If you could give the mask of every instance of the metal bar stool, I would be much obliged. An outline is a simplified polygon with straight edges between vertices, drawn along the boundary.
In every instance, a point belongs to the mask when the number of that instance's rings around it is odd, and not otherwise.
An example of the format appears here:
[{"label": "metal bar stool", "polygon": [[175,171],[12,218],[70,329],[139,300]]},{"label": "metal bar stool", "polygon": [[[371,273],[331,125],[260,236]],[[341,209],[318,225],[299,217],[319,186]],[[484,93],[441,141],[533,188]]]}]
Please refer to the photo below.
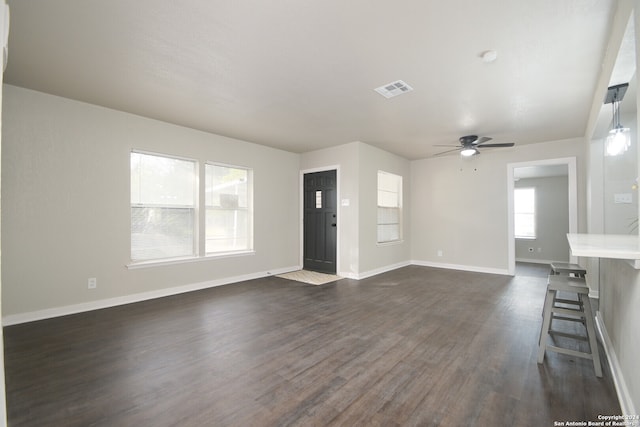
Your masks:
[{"label": "metal bar stool", "polygon": [[555,275],[567,275],[575,277],[585,277],[586,273],[586,269],[577,264],[572,263],[556,262],[552,262],[550,266],[551,270],[550,274]]},{"label": "metal bar stool", "polygon": [[[546,298],[543,313],[543,322],[539,339],[538,354],[538,363],[543,364],[546,350],[554,351],[563,354],[593,360],[596,377],[603,377],[595,331],[593,315],[589,297],[589,289],[584,278],[577,278],[564,275],[549,275]],[[548,337],[554,335],[579,340],[588,341],[590,351],[587,353],[548,344]],[[587,336],[556,331],[551,328],[552,320],[572,321],[582,323],[586,329]],[[555,302],[563,302],[556,299],[556,294],[560,291],[577,295],[577,301],[570,301],[571,306],[567,307],[556,306]]]},{"label": "metal bar stool", "polygon": [[[572,263],[558,262],[552,262],[550,265],[550,275],[561,275],[582,278],[586,277],[586,269],[577,264]],[[567,304],[579,305],[579,301],[563,298],[559,298],[557,294],[554,300],[554,306],[556,302]]]}]

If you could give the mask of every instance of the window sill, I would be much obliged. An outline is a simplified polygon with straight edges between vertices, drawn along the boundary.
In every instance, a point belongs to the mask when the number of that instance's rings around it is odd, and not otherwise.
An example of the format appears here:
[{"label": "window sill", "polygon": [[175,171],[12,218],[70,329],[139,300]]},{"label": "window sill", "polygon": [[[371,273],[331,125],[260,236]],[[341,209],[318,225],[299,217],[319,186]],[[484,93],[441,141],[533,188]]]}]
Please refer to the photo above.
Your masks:
[{"label": "window sill", "polygon": [[242,256],[255,255],[255,250],[242,251],[230,252],[211,254],[204,256],[196,256],[176,258],[147,261],[133,262],[126,264],[126,268],[130,270],[161,266],[175,265],[201,262],[205,261]]},{"label": "window sill", "polygon": [[376,245],[379,246],[390,246],[403,244],[405,242],[401,239],[399,240],[397,240],[385,242],[377,242]]},{"label": "window sill", "polygon": [[516,240],[535,240],[538,238],[534,237],[515,237]]}]

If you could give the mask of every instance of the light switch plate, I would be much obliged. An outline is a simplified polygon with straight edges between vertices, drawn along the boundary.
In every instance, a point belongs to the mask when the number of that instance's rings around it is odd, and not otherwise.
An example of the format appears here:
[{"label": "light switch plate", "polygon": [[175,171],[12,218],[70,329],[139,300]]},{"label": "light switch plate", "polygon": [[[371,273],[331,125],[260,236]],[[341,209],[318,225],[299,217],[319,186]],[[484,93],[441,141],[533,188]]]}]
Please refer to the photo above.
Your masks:
[{"label": "light switch plate", "polygon": [[618,193],[614,194],[614,203],[617,204],[631,204],[632,202],[632,194],[630,193]]}]

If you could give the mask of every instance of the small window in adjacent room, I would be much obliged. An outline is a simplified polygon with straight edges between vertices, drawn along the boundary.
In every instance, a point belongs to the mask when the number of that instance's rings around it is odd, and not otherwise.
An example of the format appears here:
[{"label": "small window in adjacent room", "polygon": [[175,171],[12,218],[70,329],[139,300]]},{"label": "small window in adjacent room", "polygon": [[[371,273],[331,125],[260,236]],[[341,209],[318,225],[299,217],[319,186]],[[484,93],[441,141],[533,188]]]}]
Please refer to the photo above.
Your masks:
[{"label": "small window in adjacent room", "polygon": [[245,168],[215,164],[205,164],[205,179],[206,231],[205,236],[206,242],[205,249],[207,254],[211,254],[251,250],[253,245],[252,238],[252,171]]},{"label": "small window in adjacent room", "polygon": [[196,239],[195,235],[196,223],[196,162],[162,155],[132,152],[130,157],[131,179],[131,260],[135,262],[194,256],[196,251]]},{"label": "small window in adjacent room", "polygon": [[402,176],[382,171],[378,171],[377,186],[378,190],[377,203],[377,242],[380,243],[392,242],[401,240],[402,196]]},{"label": "small window in adjacent room", "polygon": [[515,238],[536,239],[536,226],[535,203],[535,188],[516,188],[514,191],[514,218]]}]

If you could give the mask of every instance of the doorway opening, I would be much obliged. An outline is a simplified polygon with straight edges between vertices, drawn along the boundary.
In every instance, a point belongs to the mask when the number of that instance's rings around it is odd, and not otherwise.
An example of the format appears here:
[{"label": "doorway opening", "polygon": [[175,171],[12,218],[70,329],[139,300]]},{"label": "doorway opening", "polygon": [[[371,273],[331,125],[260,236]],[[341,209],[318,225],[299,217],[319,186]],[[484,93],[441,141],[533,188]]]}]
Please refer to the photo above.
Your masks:
[{"label": "doorway opening", "polygon": [[[516,234],[514,217],[516,212],[514,196],[515,190],[522,178],[532,179],[556,176],[566,176],[564,183],[564,188],[560,188],[563,200],[554,203],[564,204],[569,227],[552,232],[557,243],[553,243],[553,240],[547,241],[548,250],[543,246],[546,246],[535,240],[518,239],[518,246],[524,246],[524,251],[531,254],[531,258],[524,260],[536,262],[557,261],[557,257],[568,257],[569,262],[575,263],[577,259],[570,254],[566,237],[566,233],[577,233],[578,224],[577,217],[577,186],[576,163],[575,157],[525,162],[508,164],[508,272],[511,276],[516,274]],[[552,251],[559,249],[563,252],[560,256]],[[543,252],[548,251],[547,259]]]}]

